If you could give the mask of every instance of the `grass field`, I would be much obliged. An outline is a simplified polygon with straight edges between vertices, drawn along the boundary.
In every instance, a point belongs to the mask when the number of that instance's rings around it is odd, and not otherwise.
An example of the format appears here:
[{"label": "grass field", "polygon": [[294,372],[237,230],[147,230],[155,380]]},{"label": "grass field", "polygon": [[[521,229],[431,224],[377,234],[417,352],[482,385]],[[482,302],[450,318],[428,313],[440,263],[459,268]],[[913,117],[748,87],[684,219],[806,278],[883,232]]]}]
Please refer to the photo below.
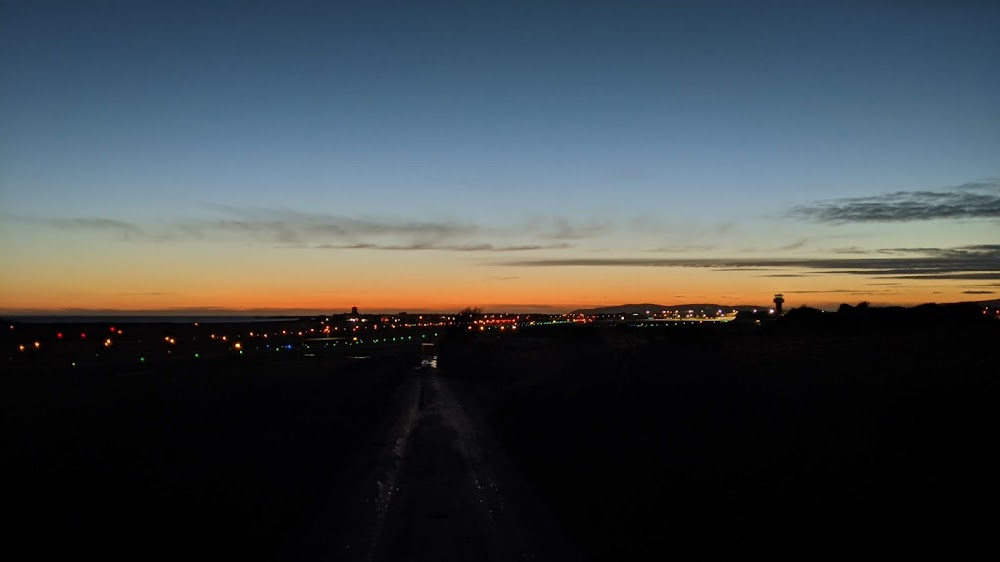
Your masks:
[{"label": "grass field", "polygon": [[41,559],[74,552],[93,554],[105,559],[207,559],[272,560],[290,530],[310,515],[320,491],[328,489],[354,457],[367,429],[386,414],[386,397],[417,359],[416,347],[362,361],[345,357],[281,359],[237,358],[184,363],[168,362],[139,371],[65,371],[1,377],[3,408],[2,494],[5,511],[14,525],[5,528],[5,548]]},{"label": "grass field", "polygon": [[[574,540],[595,560],[682,559],[743,559],[752,555],[786,559],[821,559],[881,555],[895,559],[964,557],[971,560],[988,551],[992,532],[987,514],[999,497],[991,444],[1000,421],[995,332],[795,335],[732,335],[685,332],[594,330],[525,332],[519,342],[483,341],[466,345],[477,350],[442,358],[443,369],[459,379],[465,374],[468,394],[491,411],[491,423],[508,450]],[[466,373],[485,372],[480,381]]]}]

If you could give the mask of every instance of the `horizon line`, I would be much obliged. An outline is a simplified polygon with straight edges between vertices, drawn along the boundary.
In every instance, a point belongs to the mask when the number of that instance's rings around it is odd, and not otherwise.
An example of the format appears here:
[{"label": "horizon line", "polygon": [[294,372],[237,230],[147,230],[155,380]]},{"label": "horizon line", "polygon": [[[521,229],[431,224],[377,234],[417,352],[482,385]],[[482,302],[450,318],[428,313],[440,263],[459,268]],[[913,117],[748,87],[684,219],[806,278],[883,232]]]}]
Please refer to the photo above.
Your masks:
[{"label": "horizon line", "polygon": [[[58,316],[74,317],[99,316],[152,316],[175,317],[195,316],[204,317],[243,317],[252,316],[269,317],[292,316],[331,316],[351,313],[350,310],[337,311],[289,308],[248,308],[201,307],[197,308],[145,309],[83,309],[79,308],[57,309],[0,309],[0,316],[11,317],[35,317]],[[577,310],[651,305],[666,308],[696,304],[711,304],[724,307],[767,306],[757,303],[722,304],[707,302],[697,303],[690,301],[676,304],[648,303],[625,303],[602,305],[515,305],[509,308],[499,307],[481,307],[484,313],[527,314],[564,314]],[[400,314],[455,314],[459,310],[443,309],[410,309],[402,308],[365,310],[358,306],[361,315]],[[997,299],[980,299],[949,302],[880,303],[876,301],[868,301],[873,306],[917,306],[923,304],[981,303]],[[797,307],[787,308],[810,307],[816,308],[837,307],[846,303],[830,301],[815,304],[803,303]]]}]

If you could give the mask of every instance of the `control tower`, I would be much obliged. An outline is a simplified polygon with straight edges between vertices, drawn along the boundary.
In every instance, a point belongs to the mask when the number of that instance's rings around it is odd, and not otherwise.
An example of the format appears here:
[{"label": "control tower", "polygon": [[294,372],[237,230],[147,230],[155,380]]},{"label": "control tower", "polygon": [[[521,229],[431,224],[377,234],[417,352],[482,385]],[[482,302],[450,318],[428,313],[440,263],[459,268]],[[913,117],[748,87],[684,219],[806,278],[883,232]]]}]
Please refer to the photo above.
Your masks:
[{"label": "control tower", "polygon": [[782,313],[782,306],[784,302],[783,294],[775,294],[773,301],[775,305],[775,315],[780,317]]}]

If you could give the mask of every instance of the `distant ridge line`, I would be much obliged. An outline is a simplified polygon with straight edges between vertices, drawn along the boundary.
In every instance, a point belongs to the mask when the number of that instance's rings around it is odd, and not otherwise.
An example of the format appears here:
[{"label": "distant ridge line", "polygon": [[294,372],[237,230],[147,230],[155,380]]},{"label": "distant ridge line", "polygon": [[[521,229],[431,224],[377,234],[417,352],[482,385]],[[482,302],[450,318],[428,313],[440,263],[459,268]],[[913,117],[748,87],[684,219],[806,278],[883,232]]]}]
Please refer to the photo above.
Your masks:
[{"label": "distant ridge line", "polygon": [[577,309],[570,313],[575,314],[629,314],[638,313],[642,314],[647,312],[654,313],[666,310],[696,310],[750,311],[770,308],[768,306],[758,305],[723,305],[711,303],[703,303],[668,305],[649,303],[625,304],[591,308]]}]

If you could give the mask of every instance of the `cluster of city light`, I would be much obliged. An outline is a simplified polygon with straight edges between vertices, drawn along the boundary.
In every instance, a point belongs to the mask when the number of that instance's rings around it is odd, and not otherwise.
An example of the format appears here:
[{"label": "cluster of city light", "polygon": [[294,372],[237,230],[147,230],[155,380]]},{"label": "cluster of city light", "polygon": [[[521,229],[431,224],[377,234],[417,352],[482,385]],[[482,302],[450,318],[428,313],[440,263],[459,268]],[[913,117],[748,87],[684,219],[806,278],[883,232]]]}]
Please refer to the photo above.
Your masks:
[{"label": "cluster of city light", "polygon": [[[309,349],[309,342],[324,347],[402,342],[424,339],[438,336],[437,328],[453,326],[459,323],[458,316],[433,315],[398,318],[390,315],[348,316],[344,315],[338,318],[316,318],[313,325],[299,324],[293,328],[286,323],[282,328],[256,325],[253,330],[233,330],[228,333],[211,332],[206,339],[221,344],[218,349],[224,349],[241,354],[254,350],[273,349],[277,351],[299,348]],[[481,314],[463,324],[466,330],[512,332],[525,327],[575,323],[582,324],[609,321],[608,315],[565,314],[561,315]],[[167,333],[163,338],[166,354],[177,357],[177,351],[187,349],[181,355],[199,358],[205,353],[203,332],[196,331],[188,336]],[[109,337],[97,339],[96,343],[105,350],[115,347],[126,331],[111,325]],[[18,351],[25,352],[42,349],[48,340],[44,338],[36,341],[26,341],[16,344]],[[683,313],[679,311],[662,311],[656,316],[670,314],[672,318],[694,318],[695,311],[690,310]],[[70,341],[75,339],[57,331],[53,342]],[[88,332],[79,332],[79,341],[88,341]],[[613,316],[614,320],[634,320],[632,316]],[[711,317],[703,311],[699,311],[701,319]],[[142,363],[147,357],[139,357]]]},{"label": "cluster of city light", "polygon": [[[38,350],[42,348],[42,341],[36,340],[29,343],[21,343],[17,345],[18,352],[26,352],[32,349]],[[115,328],[114,326],[110,326],[110,331],[112,335],[124,335],[124,330]],[[113,344],[113,339],[110,337],[103,339],[102,345],[106,348],[110,348]],[[57,341],[61,341],[65,339],[65,335],[61,332],[55,332],[55,338]],[[80,340],[86,340],[87,336],[86,332],[80,332]],[[15,325],[10,325],[10,330],[15,330]]]}]

